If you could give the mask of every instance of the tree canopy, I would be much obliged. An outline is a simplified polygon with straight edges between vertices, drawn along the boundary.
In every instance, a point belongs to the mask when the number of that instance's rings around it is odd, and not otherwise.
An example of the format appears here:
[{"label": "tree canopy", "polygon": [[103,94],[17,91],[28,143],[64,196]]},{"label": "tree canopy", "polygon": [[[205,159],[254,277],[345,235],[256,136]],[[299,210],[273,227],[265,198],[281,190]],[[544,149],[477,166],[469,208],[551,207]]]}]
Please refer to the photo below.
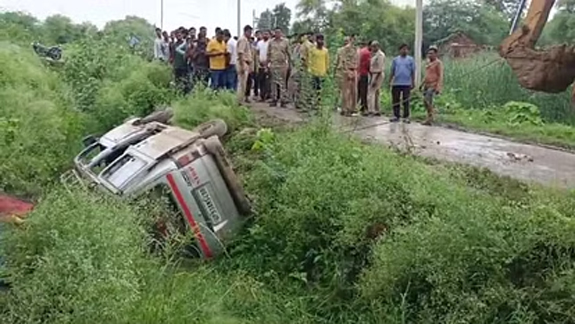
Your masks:
[{"label": "tree canopy", "polygon": [[[293,32],[313,31],[331,35],[341,34],[348,35],[354,34],[365,40],[377,40],[386,48],[394,48],[402,43],[410,44],[414,41],[415,13],[414,7],[393,5],[389,0],[300,0],[296,6],[296,19],[292,27]],[[424,6],[424,45],[430,45],[457,32],[463,33],[479,44],[496,46],[507,36],[512,20],[518,8],[518,1],[514,0],[432,0]],[[545,28],[542,43],[548,44],[567,43],[575,43],[575,0],[558,0],[557,5],[557,13]]]},{"label": "tree canopy", "polygon": [[547,30],[545,34],[546,39],[544,43],[550,43],[554,44],[561,43],[575,44],[575,0],[561,0],[557,2],[557,12],[552,20],[548,23]]},{"label": "tree canopy", "polygon": [[257,29],[261,30],[265,30],[272,29],[278,27],[282,29],[286,35],[290,30],[290,26],[292,15],[291,11],[284,3],[280,3],[271,10],[267,9],[261,13],[257,21],[256,25]]}]

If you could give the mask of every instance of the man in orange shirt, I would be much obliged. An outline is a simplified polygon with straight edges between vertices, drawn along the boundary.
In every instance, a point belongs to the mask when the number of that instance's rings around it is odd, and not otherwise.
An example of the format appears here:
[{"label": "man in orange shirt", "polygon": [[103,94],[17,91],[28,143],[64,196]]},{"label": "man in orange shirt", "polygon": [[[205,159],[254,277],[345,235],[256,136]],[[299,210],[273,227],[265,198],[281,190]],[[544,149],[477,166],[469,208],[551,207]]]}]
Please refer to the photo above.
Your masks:
[{"label": "man in orange shirt", "polygon": [[427,119],[421,124],[430,126],[433,122],[433,114],[434,110],[433,103],[433,97],[442,91],[443,83],[443,65],[437,56],[438,52],[437,47],[431,46],[428,51],[428,61],[426,68],[425,78],[422,85],[424,96],[424,103],[427,113]]}]

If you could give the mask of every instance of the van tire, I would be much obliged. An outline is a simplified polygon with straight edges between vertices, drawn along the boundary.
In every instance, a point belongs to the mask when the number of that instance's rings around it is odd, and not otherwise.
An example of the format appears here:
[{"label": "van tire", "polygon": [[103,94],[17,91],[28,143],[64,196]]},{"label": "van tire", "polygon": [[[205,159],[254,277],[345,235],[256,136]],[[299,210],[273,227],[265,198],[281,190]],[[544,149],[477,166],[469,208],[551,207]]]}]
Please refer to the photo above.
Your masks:
[{"label": "van tire", "polygon": [[246,216],[250,215],[252,212],[251,204],[237,176],[233,170],[233,167],[221,143],[217,137],[213,136],[202,141],[202,144],[213,157],[232,197],[240,214]]},{"label": "van tire", "polygon": [[213,120],[203,123],[194,128],[192,131],[199,133],[200,138],[206,139],[212,136],[217,136],[221,138],[227,133],[228,129],[227,125],[224,120],[220,119],[213,119]]},{"label": "van tire", "polygon": [[165,108],[167,109],[157,111],[150,114],[140,119],[139,123],[142,124],[146,124],[152,122],[158,122],[164,124],[169,124],[170,120],[173,116],[173,112],[171,108]]}]

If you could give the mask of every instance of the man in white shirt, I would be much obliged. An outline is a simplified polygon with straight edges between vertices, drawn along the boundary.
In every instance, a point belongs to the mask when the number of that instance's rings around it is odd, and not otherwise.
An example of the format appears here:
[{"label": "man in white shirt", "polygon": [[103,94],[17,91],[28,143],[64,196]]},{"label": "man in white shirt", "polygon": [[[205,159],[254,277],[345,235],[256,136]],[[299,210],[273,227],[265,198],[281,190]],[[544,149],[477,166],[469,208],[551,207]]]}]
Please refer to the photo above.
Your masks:
[{"label": "man in white shirt", "polygon": [[256,80],[258,87],[261,100],[262,101],[269,99],[270,91],[270,87],[269,83],[270,79],[269,71],[267,63],[267,54],[270,35],[270,32],[266,30],[262,34],[262,39],[258,41],[256,46],[257,48],[259,59],[259,65]]},{"label": "man in white shirt", "polygon": [[162,30],[160,28],[156,28],[155,30],[156,36],[154,43],[154,58],[161,61],[167,61],[168,57],[167,58],[166,48],[162,34]]},{"label": "man in white shirt", "polygon": [[227,29],[223,30],[224,35],[224,39],[227,45],[228,61],[226,72],[226,78],[227,82],[226,85],[226,89],[235,91],[237,88],[237,73],[236,69],[237,55],[237,41],[232,38],[229,30]]}]

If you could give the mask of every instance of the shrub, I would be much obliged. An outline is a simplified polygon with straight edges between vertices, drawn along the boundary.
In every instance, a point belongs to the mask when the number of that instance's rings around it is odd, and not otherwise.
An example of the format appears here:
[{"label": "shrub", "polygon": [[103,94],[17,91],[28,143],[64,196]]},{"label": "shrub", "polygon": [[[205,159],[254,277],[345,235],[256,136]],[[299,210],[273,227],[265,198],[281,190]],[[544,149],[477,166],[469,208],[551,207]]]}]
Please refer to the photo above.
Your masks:
[{"label": "shrub", "polygon": [[98,129],[103,130],[107,130],[120,123],[126,118],[130,116],[144,116],[152,112],[156,108],[169,103],[175,94],[166,86],[169,84],[170,76],[166,67],[157,64],[147,63],[131,73],[124,79],[120,81],[104,80],[98,93],[95,101],[93,107],[90,112],[94,117],[97,122]]},{"label": "shrub", "polygon": [[216,93],[208,89],[198,86],[191,95],[174,102],[172,104],[174,111],[174,122],[183,127],[192,128],[202,123],[214,118],[221,118],[226,122],[230,131],[238,130],[240,126],[245,126],[253,123],[252,117],[247,107],[238,106],[236,98],[234,94],[228,92]]},{"label": "shrub", "polygon": [[479,197],[473,200],[465,200],[464,212],[457,213],[443,208],[440,217],[424,220],[407,226],[379,243],[374,253],[374,263],[363,277],[360,286],[365,299],[375,304],[383,302],[390,306],[385,308],[384,313],[398,314],[394,322],[399,322],[403,318],[410,322],[433,323],[563,323],[573,318],[573,286],[567,283],[574,281],[575,241],[571,234],[575,226],[575,221],[567,216],[555,202],[543,201],[529,206],[511,207],[496,199]]},{"label": "shrub", "polygon": [[13,285],[7,313],[1,317],[11,323],[29,322],[60,323],[89,323],[94,321],[115,322],[138,301],[142,275],[148,266],[145,257],[144,233],[139,225],[138,215],[110,199],[97,198],[78,191],[73,195],[65,190],[54,190],[36,208],[30,215],[25,230],[10,231],[4,244],[8,268],[9,279]]},{"label": "shrub", "polygon": [[41,186],[51,181],[68,165],[71,158],[78,148],[84,122],[83,116],[71,108],[71,104],[66,96],[67,88],[61,83],[56,74],[46,69],[34,55],[14,45],[2,43],[0,50],[0,130],[0,190],[23,194],[38,194]]},{"label": "shrub", "polygon": [[77,108],[91,115],[91,121],[90,130],[101,132],[109,129],[131,115],[143,116],[154,110],[157,106],[166,104],[175,98],[175,93],[168,88],[172,76],[169,67],[158,62],[148,62],[137,56],[131,54],[123,47],[116,47],[113,43],[103,40],[86,39],[69,48],[66,63],[61,71],[64,80],[72,86]]},{"label": "shrub", "polygon": [[96,322],[117,323],[283,323],[287,320],[293,322],[308,318],[297,299],[285,304],[286,293],[278,294],[243,271],[229,271],[215,263],[204,265],[196,262],[185,267],[159,259],[148,253],[147,244],[149,240],[146,230],[150,217],[142,209],[134,210],[113,198],[103,197],[78,190],[73,193],[56,187],[29,215],[26,227],[7,232],[0,245],[2,255],[6,255],[8,279],[12,284],[12,289],[8,296],[0,296],[0,323],[92,323]]}]

